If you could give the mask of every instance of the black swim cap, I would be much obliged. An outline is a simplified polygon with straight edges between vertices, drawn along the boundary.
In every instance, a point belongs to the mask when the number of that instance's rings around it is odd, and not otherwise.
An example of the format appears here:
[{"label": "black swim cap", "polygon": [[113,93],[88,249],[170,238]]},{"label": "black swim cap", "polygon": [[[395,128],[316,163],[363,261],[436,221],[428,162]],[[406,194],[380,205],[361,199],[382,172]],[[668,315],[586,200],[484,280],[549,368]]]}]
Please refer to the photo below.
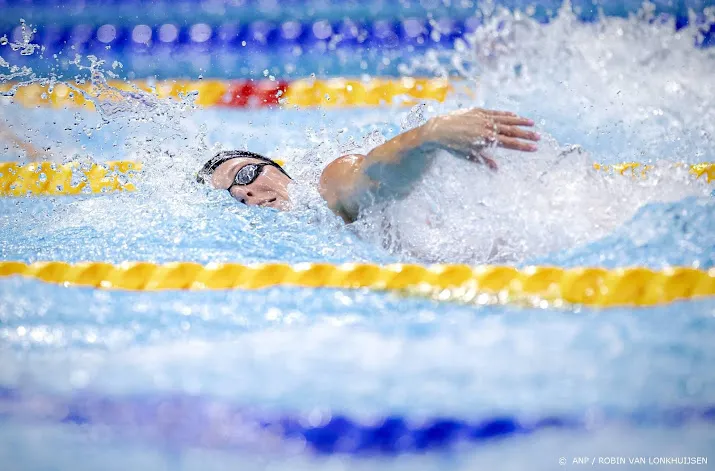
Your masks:
[{"label": "black swim cap", "polygon": [[218,166],[229,160],[237,158],[250,158],[260,160],[274,166],[289,178],[291,178],[279,164],[269,158],[253,152],[241,150],[226,150],[218,153],[208,161],[204,165],[197,175],[196,179],[198,183],[206,183]]}]

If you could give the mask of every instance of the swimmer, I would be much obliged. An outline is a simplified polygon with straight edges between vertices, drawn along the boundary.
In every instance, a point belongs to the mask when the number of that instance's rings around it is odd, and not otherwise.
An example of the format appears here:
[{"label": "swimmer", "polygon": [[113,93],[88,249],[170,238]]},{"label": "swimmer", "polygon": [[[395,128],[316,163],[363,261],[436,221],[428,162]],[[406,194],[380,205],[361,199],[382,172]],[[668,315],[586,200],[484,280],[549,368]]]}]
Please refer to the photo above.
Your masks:
[{"label": "swimmer", "polygon": [[[423,125],[395,137],[364,155],[346,155],[338,158],[327,165],[321,174],[318,190],[330,209],[348,223],[355,221],[361,210],[376,202],[404,197],[428,167],[433,152],[441,149],[473,162],[484,164],[493,171],[497,170],[497,163],[486,154],[485,149],[491,145],[519,151],[533,152],[540,137],[537,133],[523,128],[533,126],[534,122],[510,112],[472,108],[433,118]],[[271,159],[248,151],[222,151],[208,161],[198,173],[197,181],[229,192],[233,198],[244,204],[286,210],[291,207],[288,186],[292,179],[280,165]]]}]

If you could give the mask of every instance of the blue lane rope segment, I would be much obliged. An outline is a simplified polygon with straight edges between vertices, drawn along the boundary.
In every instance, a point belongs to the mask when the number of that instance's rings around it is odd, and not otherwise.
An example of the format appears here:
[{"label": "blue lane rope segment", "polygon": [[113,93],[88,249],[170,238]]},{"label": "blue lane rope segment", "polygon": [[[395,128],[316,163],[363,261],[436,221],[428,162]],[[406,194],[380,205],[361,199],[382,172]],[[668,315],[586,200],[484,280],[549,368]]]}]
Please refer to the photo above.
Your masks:
[{"label": "blue lane rope segment", "polygon": [[[67,49],[73,53],[102,55],[113,54],[151,54],[169,51],[182,54],[195,53],[239,51],[246,47],[259,50],[264,48],[293,50],[296,46],[306,50],[327,45],[337,49],[373,48],[394,49],[409,47],[416,49],[453,47],[455,41],[476,30],[482,21],[478,16],[462,19],[447,19],[429,20],[425,18],[409,18],[393,20],[377,20],[370,22],[355,22],[348,19],[337,22],[322,20],[304,23],[293,21],[280,22],[260,21],[245,24],[227,23],[216,25],[201,23],[183,25],[170,23],[153,25],[141,24],[108,24],[92,26],[84,24],[69,26],[38,25],[32,41],[45,47],[45,56]],[[715,24],[698,39],[700,47],[711,45],[715,35]],[[5,35],[13,42],[21,38],[20,26],[0,31],[0,36]],[[678,16],[675,23],[678,29],[687,24],[688,19]],[[696,15],[696,23],[705,22],[704,14]],[[656,17],[652,21],[664,21],[664,17]],[[3,48],[2,52],[12,54],[9,48]]]},{"label": "blue lane rope segment", "polygon": [[548,415],[537,417],[501,415],[474,420],[439,416],[416,420],[400,415],[389,415],[370,420],[359,419],[324,411],[316,418],[314,414],[274,414],[254,408],[240,407],[227,402],[204,397],[181,395],[112,397],[86,392],[67,397],[30,393],[7,387],[0,387],[0,405],[4,411],[2,418],[34,422],[106,427],[118,435],[133,438],[146,436],[173,447],[192,446],[223,449],[241,449],[265,446],[275,448],[276,443],[303,443],[307,450],[317,454],[378,455],[393,455],[443,450],[460,443],[477,443],[536,433],[547,429],[589,431],[611,424],[626,425],[632,427],[663,427],[678,428],[694,422],[715,423],[715,405],[678,407],[667,409],[646,408],[628,413],[605,412],[568,415]]},{"label": "blue lane rope segment", "polygon": [[[46,48],[45,53],[59,51],[74,46],[73,51],[79,53],[107,51],[107,45],[114,52],[150,51],[166,49],[181,51],[208,49],[212,50],[223,49],[237,50],[244,47],[259,48],[265,47],[290,49],[297,46],[309,48],[322,43],[329,43],[338,48],[370,47],[393,48],[411,45],[415,47],[434,47],[452,45],[455,39],[475,30],[479,24],[477,17],[460,20],[444,19],[430,22],[426,19],[409,18],[399,21],[378,20],[370,23],[354,22],[350,20],[331,22],[320,20],[303,24],[293,21],[281,23],[261,21],[246,24],[230,23],[215,25],[203,23],[183,25],[169,23],[157,25],[121,25],[109,24],[96,26],[80,25],[65,27],[49,25],[38,25],[32,41]],[[20,28],[16,27],[11,30],[0,31],[13,41],[21,39]]]}]

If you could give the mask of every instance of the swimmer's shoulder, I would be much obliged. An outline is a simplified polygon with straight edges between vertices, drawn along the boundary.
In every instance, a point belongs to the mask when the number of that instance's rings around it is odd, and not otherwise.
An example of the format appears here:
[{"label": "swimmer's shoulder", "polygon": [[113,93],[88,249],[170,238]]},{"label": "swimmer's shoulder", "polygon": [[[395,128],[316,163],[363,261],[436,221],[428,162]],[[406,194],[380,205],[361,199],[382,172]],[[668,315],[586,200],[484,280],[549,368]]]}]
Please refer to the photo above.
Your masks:
[{"label": "swimmer's shoulder", "polygon": [[348,154],[340,157],[328,164],[324,169],[321,175],[319,185],[319,191],[321,195],[325,200],[330,208],[347,222],[353,221],[357,216],[357,208],[351,201],[362,181],[365,177],[360,170],[366,156],[359,154]]}]

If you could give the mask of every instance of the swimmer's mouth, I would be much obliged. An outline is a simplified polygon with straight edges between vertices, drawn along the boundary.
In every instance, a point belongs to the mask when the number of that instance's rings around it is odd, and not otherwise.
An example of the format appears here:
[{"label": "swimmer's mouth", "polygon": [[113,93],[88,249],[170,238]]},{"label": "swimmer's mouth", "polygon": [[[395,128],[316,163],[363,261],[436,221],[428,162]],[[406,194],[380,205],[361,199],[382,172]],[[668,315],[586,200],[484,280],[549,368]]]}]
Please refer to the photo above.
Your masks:
[{"label": "swimmer's mouth", "polygon": [[272,203],[276,201],[277,199],[278,198],[273,198],[268,200],[267,200],[260,203],[259,206],[264,206]]}]

